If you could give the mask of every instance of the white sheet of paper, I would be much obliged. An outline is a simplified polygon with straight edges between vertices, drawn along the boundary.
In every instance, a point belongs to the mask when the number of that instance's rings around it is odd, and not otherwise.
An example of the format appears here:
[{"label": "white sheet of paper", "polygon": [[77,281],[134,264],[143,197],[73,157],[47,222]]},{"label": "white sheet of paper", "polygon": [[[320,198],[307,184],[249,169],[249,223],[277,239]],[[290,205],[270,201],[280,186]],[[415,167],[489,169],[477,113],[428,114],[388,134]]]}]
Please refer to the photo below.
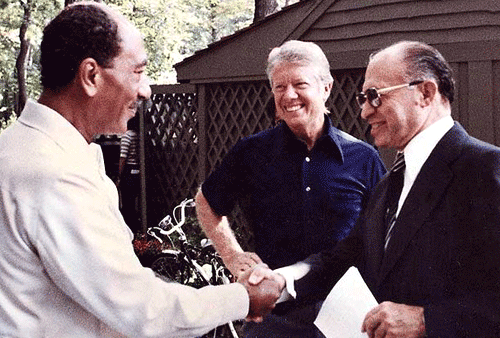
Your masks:
[{"label": "white sheet of paper", "polygon": [[314,323],[327,338],[354,338],[358,337],[362,338],[366,338],[367,334],[361,332],[361,326],[367,313],[378,304],[376,300],[362,278],[357,268],[351,267],[336,284],[331,291],[324,302]]}]

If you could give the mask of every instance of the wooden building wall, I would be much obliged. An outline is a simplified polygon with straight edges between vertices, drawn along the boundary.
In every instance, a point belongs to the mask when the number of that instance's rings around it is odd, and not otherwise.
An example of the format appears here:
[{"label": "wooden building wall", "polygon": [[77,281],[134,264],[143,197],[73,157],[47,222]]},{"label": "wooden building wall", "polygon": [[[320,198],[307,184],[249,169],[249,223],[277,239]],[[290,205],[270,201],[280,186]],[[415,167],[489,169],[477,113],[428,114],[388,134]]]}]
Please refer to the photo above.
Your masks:
[{"label": "wooden building wall", "polygon": [[257,24],[217,43],[176,65],[179,81],[194,83],[219,83],[223,82],[265,80],[265,62],[270,49],[290,39],[313,41],[322,47],[328,57],[333,73],[340,71],[363,71],[370,53],[400,40],[418,40],[431,44],[441,51],[454,70],[457,88],[457,99],[453,106],[453,115],[473,136],[500,146],[500,99],[499,95],[500,41],[500,1],[496,0],[311,0],[293,5]]},{"label": "wooden building wall", "polygon": [[453,106],[453,116],[473,135],[483,140],[500,146],[500,93],[499,89],[500,45],[500,0],[458,0],[436,1],[382,0],[365,1],[361,0],[332,0],[330,5],[305,32],[297,31],[293,38],[316,42],[327,53],[332,69],[346,69],[364,67],[371,52],[401,40],[417,40],[429,43],[441,51],[454,70],[457,88],[457,99]]},{"label": "wooden building wall", "polygon": [[[162,86],[154,88],[153,105],[145,115],[146,137],[150,178],[148,189],[149,220],[154,222],[183,198],[193,196],[198,186],[239,138],[258,131],[270,125],[272,120],[267,111],[271,98],[265,74],[266,57],[272,48],[292,39],[317,42],[327,54],[336,83],[328,103],[335,125],[357,137],[367,140],[367,125],[359,116],[359,111],[353,95],[362,85],[363,73],[370,53],[400,40],[418,40],[426,42],[438,48],[450,63],[455,73],[457,98],[452,107],[453,117],[461,123],[471,135],[490,143],[500,145],[500,0],[310,0],[295,4],[268,18],[214,44],[176,65],[179,83],[186,84],[174,87]],[[382,157],[388,166],[394,157],[391,151],[381,150]]]}]

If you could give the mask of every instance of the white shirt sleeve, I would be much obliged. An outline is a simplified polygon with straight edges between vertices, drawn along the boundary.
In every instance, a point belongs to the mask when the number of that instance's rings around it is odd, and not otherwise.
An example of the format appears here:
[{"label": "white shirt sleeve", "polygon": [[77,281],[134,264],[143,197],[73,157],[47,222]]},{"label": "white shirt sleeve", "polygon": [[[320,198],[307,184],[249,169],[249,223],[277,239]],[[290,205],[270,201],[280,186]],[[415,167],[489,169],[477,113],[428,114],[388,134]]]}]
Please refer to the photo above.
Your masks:
[{"label": "white shirt sleeve", "polygon": [[303,277],[308,273],[310,269],[310,265],[306,263],[301,261],[289,266],[279,268],[274,271],[280,274],[284,277],[286,282],[286,286],[282,293],[281,297],[278,299],[278,303],[280,303],[292,299],[296,299],[296,292],[294,286],[294,282],[299,279]]},{"label": "white shirt sleeve", "polygon": [[152,271],[143,267],[134,253],[130,231],[123,221],[116,205],[116,199],[110,190],[113,186],[102,170],[98,175],[74,172],[63,173],[55,183],[57,187],[47,190],[39,204],[41,221],[38,225],[36,246],[45,270],[53,282],[71,299],[111,328],[129,336],[188,337],[200,335],[217,326],[232,320],[244,318],[248,312],[248,296],[245,288],[240,284],[197,289],[174,283],[167,283],[155,277]]},{"label": "white shirt sleeve", "polygon": [[153,271],[142,266],[133,250],[131,233],[119,211],[117,190],[112,181],[106,176],[100,149],[97,145],[89,145],[79,132],[58,113],[30,100],[17,122],[0,136],[0,171],[0,240],[4,248],[0,252],[0,269],[3,273],[0,279],[0,336],[59,338],[162,337],[196,337],[221,324],[246,317],[249,309],[249,298],[245,287],[240,283],[196,289],[175,283],[168,283],[154,276]]}]

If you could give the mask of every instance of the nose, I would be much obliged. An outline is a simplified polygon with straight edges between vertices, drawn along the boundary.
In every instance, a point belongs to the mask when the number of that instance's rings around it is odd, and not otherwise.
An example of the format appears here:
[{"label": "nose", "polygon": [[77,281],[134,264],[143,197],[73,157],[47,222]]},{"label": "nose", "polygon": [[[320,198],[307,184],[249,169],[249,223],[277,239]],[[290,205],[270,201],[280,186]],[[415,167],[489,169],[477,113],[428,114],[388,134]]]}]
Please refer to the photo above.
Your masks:
[{"label": "nose", "polygon": [[366,102],[362,105],[361,110],[361,117],[366,120],[367,119],[375,112],[375,108],[374,108],[367,102]]},{"label": "nose", "polygon": [[148,100],[150,98],[152,91],[151,93],[151,88],[149,84],[150,82],[150,81],[148,77],[145,77],[141,84],[139,88],[139,92],[138,94],[140,99],[144,100]]},{"label": "nose", "polygon": [[297,93],[296,93],[295,89],[292,85],[288,85],[290,86],[287,86],[285,91],[283,95],[287,98],[289,98],[293,99],[298,97]]}]

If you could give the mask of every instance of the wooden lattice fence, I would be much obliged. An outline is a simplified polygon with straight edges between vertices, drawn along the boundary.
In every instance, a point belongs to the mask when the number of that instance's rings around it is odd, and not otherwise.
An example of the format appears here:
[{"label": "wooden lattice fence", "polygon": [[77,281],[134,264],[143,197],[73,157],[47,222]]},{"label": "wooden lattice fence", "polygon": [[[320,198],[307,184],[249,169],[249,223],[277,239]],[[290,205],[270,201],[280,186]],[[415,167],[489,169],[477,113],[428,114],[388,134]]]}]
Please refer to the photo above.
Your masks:
[{"label": "wooden lattice fence", "polygon": [[[230,148],[241,138],[270,127],[274,124],[274,103],[268,82],[264,80],[248,82],[205,84],[196,86],[188,85],[153,86],[152,102],[144,112],[144,134],[146,169],[146,186],[148,218],[149,226],[153,225],[166,214],[171,212],[173,207],[186,197],[193,197],[198,187],[209,173],[217,166]],[[335,72],[333,89],[327,104],[334,125],[352,135],[369,142],[368,125],[359,118],[359,110],[355,101],[355,95],[362,85],[363,77],[363,69]]]},{"label": "wooden lattice fence", "polygon": [[274,124],[274,103],[269,85],[264,81],[258,82],[252,82],[225,84],[214,84],[207,86],[205,120],[204,129],[200,131],[206,139],[206,145],[204,153],[207,161],[206,169],[204,174],[208,175],[220,162],[229,149],[241,138],[255,133],[268,128]]},{"label": "wooden lattice fence", "polygon": [[194,86],[186,85],[177,85],[175,86],[153,86],[153,94],[148,108],[144,114],[144,141],[146,177],[146,198],[148,226],[153,226],[167,214],[171,214],[172,208],[185,198],[192,197],[195,192],[198,181],[197,175],[199,160],[197,129],[197,95]]}]

